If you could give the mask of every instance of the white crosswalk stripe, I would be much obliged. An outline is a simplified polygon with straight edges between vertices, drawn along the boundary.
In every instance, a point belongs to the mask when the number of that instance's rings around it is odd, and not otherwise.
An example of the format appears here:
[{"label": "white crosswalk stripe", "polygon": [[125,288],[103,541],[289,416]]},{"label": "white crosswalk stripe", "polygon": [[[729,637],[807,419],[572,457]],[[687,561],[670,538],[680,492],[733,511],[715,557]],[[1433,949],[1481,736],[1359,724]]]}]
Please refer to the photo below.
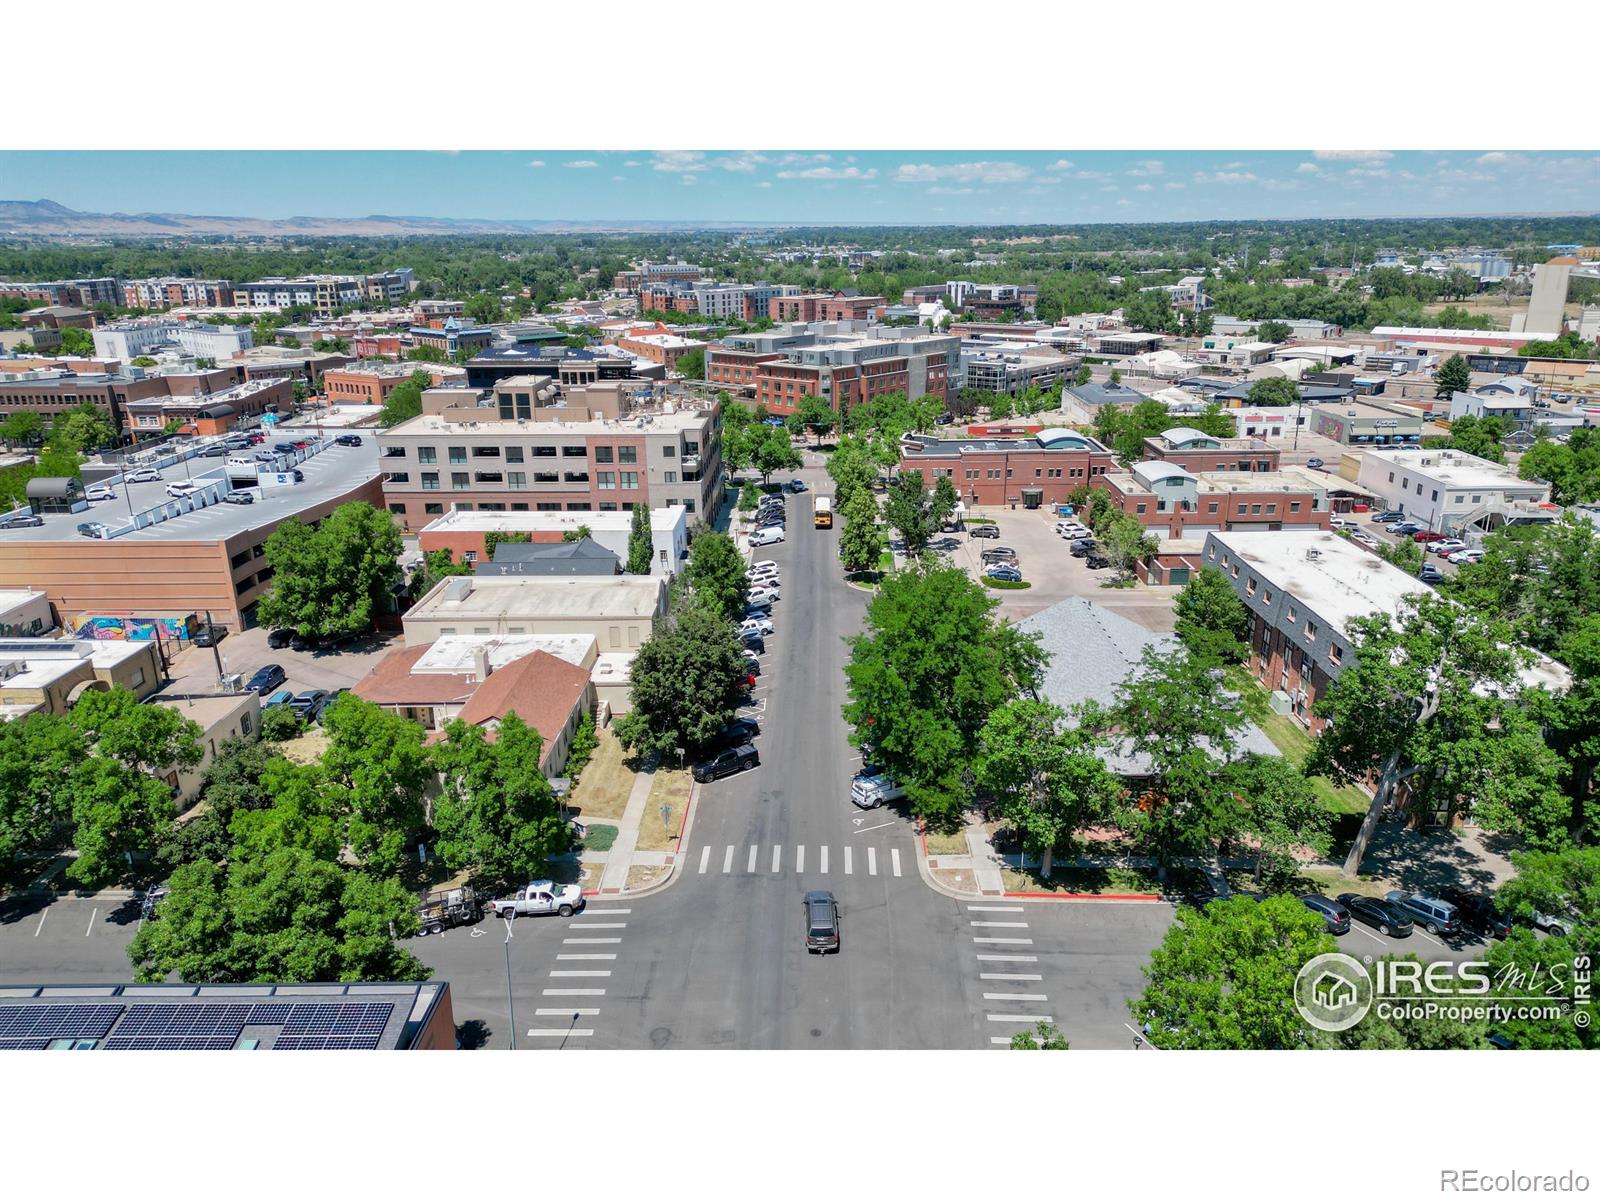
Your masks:
[{"label": "white crosswalk stripe", "polygon": [[596,961],[615,960],[618,956],[614,953],[568,953],[556,955],[557,960],[572,961]]},{"label": "white crosswalk stripe", "polygon": [[534,1013],[535,1016],[589,1016],[598,1015],[600,1011],[598,1008],[573,1008],[569,1009],[553,1008],[537,1008]]},{"label": "white crosswalk stripe", "polygon": [[868,861],[868,874],[876,877],[877,871],[875,847],[869,846],[867,851]]},{"label": "white crosswalk stripe", "polygon": [[585,922],[575,921],[568,927],[577,930],[618,929],[626,928],[627,922]]},{"label": "white crosswalk stripe", "polygon": [[1004,944],[1027,945],[1033,944],[1033,939],[1029,938],[1003,937],[985,937],[974,937],[974,942],[981,944]]},{"label": "white crosswalk stripe", "polygon": [[602,988],[545,988],[541,993],[546,996],[602,996],[606,994],[606,989]]},{"label": "white crosswalk stripe", "polygon": [[731,872],[735,850],[735,846],[729,845],[726,850],[723,863],[722,872],[725,874]]},{"label": "white crosswalk stripe", "polygon": [[585,945],[618,944],[623,940],[619,937],[568,937],[563,939],[563,944],[574,945]]},{"label": "white crosswalk stripe", "polygon": [[1054,1019],[1051,1015],[1029,1014],[1023,1015],[1001,1014],[986,1014],[986,1019],[990,1022],[1013,1023],[1026,1023],[1030,1024],[1041,1021],[1053,1024]]},{"label": "white crosswalk stripe", "polygon": [[820,848],[820,873],[824,874],[828,874],[829,870],[829,848],[825,845]]},{"label": "white crosswalk stripe", "polygon": [[849,875],[853,874],[853,860],[852,847],[848,846],[844,846],[844,874]]},{"label": "white crosswalk stripe", "polygon": [[805,845],[800,845],[796,847],[796,864],[795,869],[797,873],[803,873],[805,868]]},{"label": "white crosswalk stripe", "polygon": [[985,905],[969,904],[965,907],[970,911],[993,912],[1023,912],[1023,906],[1019,905],[1012,906],[1000,905]]},{"label": "white crosswalk stripe", "polygon": [[582,914],[583,917],[618,916],[631,914],[631,908],[609,908],[603,909],[585,908]]},{"label": "white crosswalk stripe", "polygon": [[526,1032],[528,1037],[587,1037],[593,1035],[594,1030],[587,1028],[573,1028],[569,1029],[530,1029]]},{"label": "white crosswalk stripe", "polygon": [[607,968],[601,970],[551,970],[550,975],[554,978],[563,977],[567,978],[592,977],[609,977],[613,972]]},{"label": "white crosswalk stripe", "polygon": [[699,862],[698,873],[706,874],[712,849],[709,844],[704,847]]},{"label": "white crosswalk stripe", "polygon": [[756,868],[758,849],[754,844],[749,847],[747,867],[746,868],[747,873],[754,873]]},{"label": "white crosswalk stripe", "polygon": [[980,973],[979,980],[1013,982],[1036,981],[1042,980],[1042,976],[1038,974],[1014,973]]},{"label": "white crosswalk stripe", "polygon": [[772,847],[771,868],[771,873],[778,873],[781,869],[781,845],[776,844]]},{"label": "white crosswalk stripe", "polygon": [[996,962],[1037,962],[1037,956],[1033,955],[1001,954],[979,954],[975,956],[979,961]]},{"label": "white crosswalk stripe", "polygon": [[994,993],[984,992],[983,999],[991,1001],[1011,1001],[1042,1002],[1048,1000],[1048,995],[1036,993]]},{"label": "white crosswalk stripe", "polygon": [[896,877],[901,877],[902,873],[901,867],[900,852],[898,848],[891,848],[892,875]]},{"label": "white crosswalk stripe", "polygon": [[1028,928],[1028,922],[994,921],[972,920],[968,923],[974,928]]}]

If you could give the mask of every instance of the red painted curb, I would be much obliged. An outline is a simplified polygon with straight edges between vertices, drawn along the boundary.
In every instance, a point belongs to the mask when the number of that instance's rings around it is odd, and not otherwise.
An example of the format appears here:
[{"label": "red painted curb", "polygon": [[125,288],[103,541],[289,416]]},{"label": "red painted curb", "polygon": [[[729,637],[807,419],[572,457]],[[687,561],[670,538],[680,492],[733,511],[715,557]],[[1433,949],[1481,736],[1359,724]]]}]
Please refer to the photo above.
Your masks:
[{"label": "red painted curb", "polygon": [[1159,894],[1133,894],[1034,892],[1008,892],[1002,892],[1002,896],[1020,898],[1035,897],[1055,899],[1088,899],[1142,901],[1159,901],[1164,898]]}]

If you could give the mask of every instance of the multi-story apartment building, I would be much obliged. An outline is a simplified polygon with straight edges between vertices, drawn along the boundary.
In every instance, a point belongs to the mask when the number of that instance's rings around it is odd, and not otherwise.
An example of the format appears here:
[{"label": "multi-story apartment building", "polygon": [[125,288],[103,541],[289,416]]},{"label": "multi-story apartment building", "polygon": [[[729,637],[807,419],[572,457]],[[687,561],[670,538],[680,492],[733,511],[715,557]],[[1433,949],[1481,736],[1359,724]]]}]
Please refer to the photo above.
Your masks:
[{"label": "multi-story apartment building", "polygon": [[1117,469],[1115,455],[1096,439],[1063,427],[1050,427],[1033,436],[1016,438],[946,439],[910,434],[902,443],[899,471],[918,470],[930,485],[939,475],[950,477],[964,503],[979,505],[1022,504],[1027,509],[1067,502],[1074,491]]},{"label": "multi-story apartment building", "polygon": [[0,281],[0,297],[18,297],[46,305],[62,305],[88,308],[100,304],[119,306],[124,302],[121,281],[111,277],[35,282]]},{"label": "multi-story apartment building", "polygon": [[994,344],[968,341],[960,344],[958,386],[998,394],[1016,395],[1032,387],[1047,389],[1060,385],[1071,371],[1075,370],[1081,359],[1065,356],[1053,349],[1029,343]]},{"label": "multi-story apartment building", "polygon": [[445,320],[440,327],[414,326],[408,331],[414,346],[428,347],[439,350],[453,357],[459,354],[472,354],[490,347],[494,340],[494,331],[486,327],[474,326],[452,317]]},{"label": "multi-story apartment building", "polygon": [[233,284],[226,280],[206,280],[178,277],[161,277],[126,281],[122,285],[123,303],[125,307],[161,310],[182,306],[211,307],[231,307],[234,303]]},{"label": "multi-story apartment building", "polygon": [[241,383],[243,377],[239,367],[229,366],[197,371],[144,372],[135,370],[125,374],[114,374],[103,371],[74,372],[61,369],[37,369],[0,375],[0,417],[21,411],[34,411],[48,422],[84,404],[94,405],[119,431],[131,432],[133,427],[129,412],[131,402],[155,398],[180,397],[208,397]]},{"label": "multi-story apartment building", "polygon": [[179,391],[130,401],[126,405],[130,433],[135,437],[156,437],[163,434],[169,422],[180,422],[179,432],[200,436],[217,435],[236,428],[256,426],[264,413],[287,414],[293,409],[292,381],[285,379],[262,379],[249,381],[216,393],[192,394]]},{"label": "multi-story apartment building", "polygon": [[470,509],[493,512],[620,511],[640,505],[656,508],[682,506],[693,520],[715,513],[723,498],[719,406],[716,401],[683,397],[638,404],[626,384],[614,383],[564,389],[542,376],[505,378],[489,391],[450,386],[423,392],[423,415],[378,434],[387,506],[407,531],[417,530],[448,511]]},{"label": "multi-story apartment building", "polygon": [[1325,475],[1293,466],[1270,472],[1191,472],[1171,461],[1149,460],[1136,463],[1125,471],[1109,471],[1098,479],[1116,509],[1135,518],[1162,541],[1195,538],[1217,530],[1290,530],[1327,529],[1331,515]]},{"label": "multi-story apartment building", "polygon": [[928,394],[946,401],[956,372],[959,338],[855,321],[784,327],[763,333],[732,335],[706,348],[707,379],[716,382],[731,382],[733,376],[749,376],[750,396],[776,414],[790,413],[806,395],[822,396],[839,412],[882,394],[905,391],[912,399]]},{"label": "multi-story apartment building", "polygon": [[736,318],[751,321],[768,315],[773,298],[798,295],[801,290],[797,285],[762,283],[720,283],[702,280],[694,282],[655,282],[642,285],[639,292],[640,310],[673,311],[716,319]]},{"label": "multi-story apartment building", "polygon": [[1433,531],[1452,534],[1471,528],[1490,529],[1506,524],[1550,519],[1551,512],[1539,508],[1550,500],[1550,484],[1537,480],[1524,480],[1500,464],[1461,451],[1449,449],[1410,449],[1402,450],[1368,450],[1362,454],[1355,483],[1381,500],[1386,506],[1400,510]]},{"label": "multi-story apartment building", "polygon": [[635,269],[618,272],[613,281],[613,288],[622,291],[637,291],[641,286],[659,283],[692,282],[705,278],[701,266],[681,262],[665,263],[643,262]]},{"label": "multi-story apartment building", "polygon": [[295,305],[310,305],[320,317],[330,317],[337,308],[371,302],[392,303],[404,298],[416,284],[412,268],[400,268],[387,272],[365,275],[313,275],[289,279],[275,277],[234,285],[235,302],[242,307],[287,307]]},{"label": "multi-story apartment building", "polygon": [[1221,438],[1192,428],[1172,427],[1157,436],[1144,439],[1144,459],[1174,463],[1191,472],[1269,472],[1278,470],[1282,450],[1254,437]]},{"label": "multi-story apartment building", "polygon": [[93,332],[96,356],[125,362],[167,346],[175,346],[192,356],[224,361],[253,347],[253,330],[247,326],[212,325],[195,322],[150,319],[143,321],[125,322],[96,328]]}]

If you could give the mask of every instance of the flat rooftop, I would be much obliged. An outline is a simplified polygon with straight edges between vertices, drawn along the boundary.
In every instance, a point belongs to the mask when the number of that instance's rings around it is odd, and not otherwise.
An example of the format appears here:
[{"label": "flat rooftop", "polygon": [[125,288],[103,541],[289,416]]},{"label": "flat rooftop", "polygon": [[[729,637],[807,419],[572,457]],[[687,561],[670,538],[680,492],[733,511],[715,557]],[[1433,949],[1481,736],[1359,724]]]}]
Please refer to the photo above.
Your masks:
[{"label": "flat rooftop", "polygon": [[[379,454],[375,439],[365,437],[360,447],[332,446],[300,463],[305,482],[272,488],[245,488],[256,496],[255,504],[243,505],[217,503],[177,515],[116,537],[113,541],[219,541],[255,529],[273,527],[313,506],[335,502],[379,474]],[[88,548],[108,543],[78,534],[79,523],[98,522],[117,528],[130,524],[130,505],[135,514],[169,505],[181,508],[184,503],[166,495],[165,484],[179,482],[227,486],[225,458],[194,458],[161,468],[161,482],[124,484],[120,475],[106,480],[116,494],[116,499],[96,502],[75,513],[40,513],[45,525],[0,531],[0,544],[75,541]],[[270,448],[274,440],[270,432],[263,448]]]},{"label": "flat rooftop", "polygon": [[1511,471],[1488,460],[1458,451],[1436,450],[1403,450],[1399,451],[1371,450],[1362,451],[1368,456],[1437,481],[1449,487],[1490,488],[1516,487],[1539,491],[1546,486],[1538,481],[1521,479]]},{"label": "flat rooftop", "polygon": [[589,635],[565,635],[547,634],[533,635],[492,634],[488,635],[448,635],[433,642],[411,666],[411,674],[470,674],[474,672],[476,654],[479,649],[487,651],[490,669],[498,670],[536,651],[540,651],[577,666],[583,666],[595,647],[595,639]]},{"label": "flat rooftop", "polygon": [[[616,419],[596,418],[581,420],[543,419],[499,420],[497,407],[491,405],[482,407],[484,420],[446,420],[438,414],[423,414],[385,431],[386,436],[450,436],[503,438],[509,434],[520,436],[543,433],[558,434],[606,434],[683,432],[702,427],[711,416],[710,408],[676,408],[673,412],[664,412],[658,408]],[[544,414],[559,413],[563,408],[556,406],[539,410]],[[640,391],[649,389],[648,381],[639,380]],[[632,380],[600,381],[627,384]],[[541,378],[538,382],[542,385],[549,381]],[[472,409],[455,410],[468,413]]]},{"label": "flat rooftop", "polygon": [[[450,511],[425,525],[420,533],[481,532],[573,532],[584,526],[592,531],[627,532],[631,530],[632,511],[542,512],[487,511],[474,509]],[[687,521],[687,510],[678,506],[649,509],[652,532],[668,532]]]},{"label": "flat rooftop", "polygon": [[653,617],[662,604],[663,584],[658,578],[625,576],[601,577],[483,576],[454,576],[444,579],[405,614],[405,620],[446,620],[458,617],[466,619],[555,620]]}]

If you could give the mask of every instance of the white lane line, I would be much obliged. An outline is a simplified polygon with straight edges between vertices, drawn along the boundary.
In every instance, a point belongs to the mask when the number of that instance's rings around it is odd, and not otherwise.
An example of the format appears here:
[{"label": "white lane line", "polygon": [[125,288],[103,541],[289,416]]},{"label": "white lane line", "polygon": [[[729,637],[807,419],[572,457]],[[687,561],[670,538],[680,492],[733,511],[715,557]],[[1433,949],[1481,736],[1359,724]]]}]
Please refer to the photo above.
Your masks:
[{"label": "white lane line", "polygon": [[980,973],[980,980],[1017,982],[1030,981],[1042,981],[1042,976],[1038,974],[1000,973]]},{"label": "white lane line", "polygon": [[820,873],[825,874],[829,873],[829,848],[825,845],[820,848]]},{"label": "white lane line", "polygon": [[1414,931],[1418,936],[1441,948],[1444,948],[1443,943],[1419,929]]},{"label": "white lane line", "polygon": [[968,911],[994,912],[1023,912],[1023,907],[1019,905],[1014,906],[996,905],[983,905],[967,904]]},{"label": "white lane line", "polygon": [[541,994],[548,996],[604,996],[607,990],[603,988],[545,988]]},{"label": "white lane line", "polygon": [[805,861],[805,848],[803,844],[796,847],[796,865],[795,869],[797,873],[803,873]]},{"label": "white lane line", "polygon": [[558,1017],[567,1016],[596,1016],[601,1011],[597,1008],[574,1008],[570,1009],[554,1008],[537,1008],[534,1013],[535,1016],[547,1017],[554,1016]]},{"label": "white lane line", "polygon": [[563,939],[563,944],[575,945],[618,944],[623,940],[619,937],[569,937]]},{"label": "white lane line", "polygon": [[41,912],[40,920],[35,932],[35,937],[37,937],[42,929],[49,912],[48,907]]},{"label": "white lane line", "polygon": [[1053,1017],[1049,1015],[1034,1014],[1022,1015],[998,1014],[986,1014],[986,1019],[991,1022],[1030,1023],[1041,1022],[1054,1023]]},{"label": "white lane line", "polygon": [[627,922],[574,922],[568,926],[569,930],[584,931],[604,929],[623,929],[627,927]]},{"label": "white lane line", "polygon": [[98,912],[97,906],[92,912],[87,926],[85,932],[86,937],[90,935],[96,917]]},{"label": "white lane line", "polygon": [[613,953],[570,953],[556,955],[557,960],[578,961],[593,961],[616,960],[617,954]]},{"label": "white lane line", "polygon": [[571,1029],[529,1029],[527,1035],[531,1037],[585,1037],[592,1036],[594,1030],[586,1028],[575,1028]]},{"label": "white lane line", "polygon": [[582,917],[615,916],[631,914],[631,908],[612,908],[600,909],[584,908]]},{"label": "white lane line", "polygon": [[983,999],[993,1001],[1048,1001],[1048,996],[1044,994],[1010,993],[990,993],[986,992],[982,994]]},{"label": "white lane line", "polygon": [[586,977],[609,977],[612,973],[611,969],[603,970],[552,970],[550,974],[552,978],[563,977],[567,978]]},{"label": "white lane line", "polygon": [[1034,940],[1030,938],[975,936],[974,942],[980,944],[1003,944],[1032,945]]},{"label": "white lane line", "polygon": [[1037,962],[1037,955],[993,954],[979,954],[975,956],[979,961],[1002,962]]},{"label": "white lane line", "polygon": [[879,824],[854,830],[853,833],[858,834],[888,827],[896,823],[892,821],[887,821]]},{"label": "white lane line", "polygon": [[844,873],[850,876],[853,872],[853,862],[852,847],[847,844],[844,848]]},{"label": "white lane line", "polygon": [[711,847],[709,844],[704,847],[699,862],[698,873],[703,874],[707,872],[711,851]]},{"label": "white lane line", "polygon": [[869,847],[867,852],[868,860],[868,874],[875,876],[877,873],[875,847]]},{"label": "white lane line", "polygon": [[900,857],[898,848],[891,848],[890,855],[891,853],[892,875],[899,878],[902,874]]},{"label": "white lane line", "polygon": [[1367,936],[1373,940],[1383,945],[1384,939],[1379,937],[1358,925],[1353,925],[1354,930]]},{"label": "white lane line", "polygon": [[722,873],[729,873],[732,867],[735,850],[735,846],[729,845],[726,850],[723,862]]},{"label": "white lane line", "polygon": [[771,867],[770,869],[772,873],[778,873],[781,869],[781,845],[775,844],[772,849]]},{"label": "white lane line", "polygon": [[749,846],[747,866],[747,873],[752,873],[756,870],[756,865],[758,850],[758,846]]},{"label": "white lane line", "polygon": [[1000,921],[972,920],[968,923],[975,928],[1028,928],[1028,923],[1021,921]]}]

